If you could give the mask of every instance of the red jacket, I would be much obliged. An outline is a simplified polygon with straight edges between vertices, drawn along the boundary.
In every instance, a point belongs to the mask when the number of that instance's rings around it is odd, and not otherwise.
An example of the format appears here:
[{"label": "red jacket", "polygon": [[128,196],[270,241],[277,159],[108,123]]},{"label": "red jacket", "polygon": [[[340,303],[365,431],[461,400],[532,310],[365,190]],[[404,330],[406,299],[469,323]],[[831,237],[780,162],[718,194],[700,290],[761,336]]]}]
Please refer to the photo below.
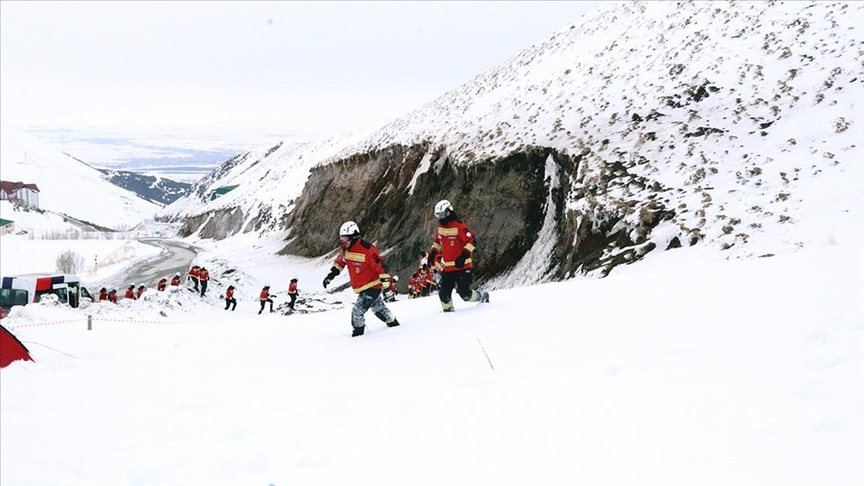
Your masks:
[{"label": "red jacket", "polygon": [[388,273],[383,266],[383,261],[374,245],[358,237],[353,244],[346,250],[340,250],[330,271],[339,274],[344,267],[348,266],[348,272],[352,287],[356,294],[369,289],[383,289],[381,278],[387,277]]},{"label": "red jacket", "polygon": [[157,290],[160,291],[164,291],[166,287],[167,283],[167,280],[163,278],[163,279],[160,280],[157,285]]},{"label": "red jacket", "polygon": [[100,290],[99,299],[100,301],[107,300],[108,298],[108,294],[107,290],[103,289],[104,290]]},{"label": "red jacket", "polygon": [[225,298],[228,299],[232,299],[233,297],[234,289],[228,288],[230,289],[226,289]]},{"label": "red jacket", "polygon": [[117,299],[116,292],[112,292],[114,291],[108,293],[108,300],[111,302],[116,304],[117,303]]},{"label": "red jacket", "polygon": [[298,292],[297,286],[297,282],[290,282],[288,290],[288,294],[297,294]]},{"label": "red jacket", "polygon": [[181,282],[181,280],[179,276],[176,276],[172,278],[171,283],[172,286],[179,286]]},{"label": "red jacket", "polygon": [[264,288],[266,289],[262,289],[259,299],[262,301],[264,301],[268,299],[270,294],[269,293],[269,289],[268,289]]},{"label": "red jacket", "polygon": [[209,280],[209,272],[206,270],[199,270],[199,272],[198,276],[200,281],[205,281]]},{"label": "red jacket", "polygon": [[129,289],[128,287],[125,293],[125,298],[129,299],[134,298],[134,287],[130,287]]},{"label": "red jacket", "polygon": [[[450,272],[473,268],[471,256],[475,248],[475,239],[473,234],[464,222],[453,220],[446,223],[439,222],[433,244],[432,249],[440,254],[443,264],[443,272]],[[463,250],[467,250],[469,255],[462,267],[456,267],[455,261],[461,254]]]}]

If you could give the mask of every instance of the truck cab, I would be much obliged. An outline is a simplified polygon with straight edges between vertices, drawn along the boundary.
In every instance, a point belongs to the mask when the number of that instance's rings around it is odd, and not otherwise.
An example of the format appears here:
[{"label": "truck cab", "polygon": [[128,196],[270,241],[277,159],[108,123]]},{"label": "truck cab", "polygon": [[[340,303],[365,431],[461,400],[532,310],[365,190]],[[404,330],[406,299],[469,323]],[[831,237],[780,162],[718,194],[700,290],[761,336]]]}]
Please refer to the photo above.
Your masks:
[{"label": "truck cab", "polygon": [[32,274],[9,277],[2,277],[0,284],[0,315],[5,318],[12,306],[40,302],[45,295],[55,295],[60,303],[76,308],[81,304],[82,299],[93,299],[92,295],[80,283],[80,278],[75,275],[65,274]]}]

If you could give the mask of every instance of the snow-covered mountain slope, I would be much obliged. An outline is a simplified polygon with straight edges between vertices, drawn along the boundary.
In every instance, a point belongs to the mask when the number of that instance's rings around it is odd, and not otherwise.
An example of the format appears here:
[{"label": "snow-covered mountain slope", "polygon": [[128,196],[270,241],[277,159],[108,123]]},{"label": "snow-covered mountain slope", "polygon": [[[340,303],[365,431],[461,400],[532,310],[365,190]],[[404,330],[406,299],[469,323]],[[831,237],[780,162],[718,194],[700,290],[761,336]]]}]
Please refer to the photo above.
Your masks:
[{"label": "snow-covered mountain slope", "polygon": [[[245,212],[246,227],[286,230],[296,250],[311,256],[322,250],[322,232],[332,233],[340,218],[357,219],[380,240],[409,255],[423,240],[423,215],[438,198],[450,197],[483,238],[486,268],[497,275],[497,285],[506,286],[558,278],[638,260],[654,250],[697,244],[712,245],[723,258],[760,256],[845,238],[864,239],[864,162],[864,5],[857,3],[769,2],[616,2],[571,24],[494,69],[361,139],[331,143],[330,151],[294,152],[266,160],[247,153],[261,182],[231,191],[232,199],[213,204],[200,199],[184,208],[185,214],[200,214],[228,203],[259,207],[256,213]],[[205,221],[224,221],[224,215],[209,214],[189,223],[188,230],[206,238]],[[239,176],[235,168],[209,187],[229,184]],[[301,192],[298,182],[311,175]],[[810,204],[828,198],[829,204]]]},{"label": "snow-covered mountain slope", "polygon": [[[36,184],[39,189],[39,199],[40,209],[60,214],[107,229],[122,230],[130,229],[143,220],[152,218],[162,207],[139,197],[134,193],[111,184],[100,171],[23,133],[4,128],[4,134],[0,150],[0,170],[3,180]],[[15,213],[7,215],[4,211],[4,219],[16,220]]]},{"label": "snow-covered mountain slope", "polygon": [[192,220],[195,227],[210,224],[201,237],[221,239],[241,231],[267,231],[279,229],[278,221],[294,208],[294,199],[299,196],[308,177],[310,168],[350,143],[355,142],[369,132],[361,132],[341,135],[320,141],[287,144],[283,143],[270,147],[264,147],[243,153],[227,161],[207,176],[192,185],[188,195],[163,208],[157,215],[158,219],[173,221]]},{"label": "snow-covered mountain slope", "polygon": [[864,139],[864,4],[844,2],[690,2],[625,2],[587,16],[502,65],[337,153],[330,161],[396,144],[413,145],[429,141],[446,146],[452,160],[463,163],[500,157],[529,145],[551,147],[582,158],[568,208],[585,213],[610,212],[638,226],[639,208],[657,198],[665,199],[667,208],[678,210],[670,223],[680,227],[676,234],[715,241],[723,247],[744,242],[766,224],[800,222],[804,189],[825,172],[840,172],[848,184],[826,188],[841,200],[860,194]]}]

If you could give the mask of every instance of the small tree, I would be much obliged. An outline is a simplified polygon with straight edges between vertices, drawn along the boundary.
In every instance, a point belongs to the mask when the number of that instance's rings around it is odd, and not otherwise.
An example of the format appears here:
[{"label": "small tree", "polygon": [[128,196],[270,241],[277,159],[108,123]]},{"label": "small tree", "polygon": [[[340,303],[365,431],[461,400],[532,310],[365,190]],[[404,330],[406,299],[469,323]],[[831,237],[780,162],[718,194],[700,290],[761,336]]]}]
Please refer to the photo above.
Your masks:
[{"label": "small tree", "polygon": [[58,254],[56,261],[56,265],[59,272],[70,274],[76,274],[84,269],[85,261],[83,256],[71,250],[67,250]]}]

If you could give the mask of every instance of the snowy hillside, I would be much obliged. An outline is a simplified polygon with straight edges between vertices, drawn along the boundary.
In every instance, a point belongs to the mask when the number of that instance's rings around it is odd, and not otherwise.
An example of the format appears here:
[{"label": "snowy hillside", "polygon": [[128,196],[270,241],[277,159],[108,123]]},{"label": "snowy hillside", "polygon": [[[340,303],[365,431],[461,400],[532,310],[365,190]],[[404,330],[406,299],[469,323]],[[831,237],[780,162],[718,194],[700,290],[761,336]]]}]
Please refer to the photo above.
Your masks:
[{"label": "snowy hillside", "polygon": [[[29,136],[4,127],[2,145],[0,145],[0,170],[3,180],[36,184],[40,191],[39,198],[40,209],[72,217],[78,220],[105,228],[117,230],[130,229],[143,220],[152,218],[160,206],[142,199],[133,193],[112,184],[96,169]],[[15,221],[15,213],[8,214],[4,211],[2,218]]]},{"label": "snowy hillside", "polygon": [[[716,249],[720,258],[762,256],[864,235],[858,222],[864,218],[864,54],[864,3],[763,2],[650,2],[614,3],[567,26],[507,62],[363,138],[330,140],[326,151],[281,147],[265,158],[266,149],[244,154],[198,188],[197,196],[175,203],[160,214],[192,216],[186,231],[208,239],[215,234],[211,226],[235,228],[217,235],[220,239],[237,232],[241,225],[228,221],[240,218],[244,230],[276,230],[301,240],[344,217],[359,218],[383,241],[406,248],[422,238],[380,221],[369,201],[391,210],[421,215],[440,197],[451,197],[483,231],[486,241],[501,248],[486,258],[501,271],[494,286],[506,287],[574,275],[577,270],[600,269],[605,273],[616,264],[637,260],[656,250],[700,244]],[[485,194],[506,195],[509,189],[482,182],[470,168],[453,176],[465,186],[428,185],[418,193],[420,176],[439,177],[445,164],[468,167],[521,157],[537,148],[559,154],[546,161],[545,174],[547,196],[531,201],[507,201],[527,223],[516,228],[533,236],[515,263],[503,257],[522,235],[507,234],[507,213],[497,214],[470,185],[485,184]],[[365,172],[367,178],[387,177],[383,185],[369,183],[370,193],[353,195],[353,204],[340,195],[342,181],[364,177],[362,168],[349,173],[346,165],[383,162],[392,169]],[[239,183],[228,196],[209,202],[208,191]],[[292,228],[278,225],[296,211],[292,201],[304,210]],[[334,221],[311,221],[322,208],[333,212]],[[306,240],[302,245],[311,257],[320,245]],[[827,204],[817,212],[813,201],[827,197]],[[540,207],[539,215],[525,208]],[[306,178],[317,170],[317,180]]]},{"label": "snowy hillside", "polygon": [[[156,218],[180,222],[185,218],[211,214],[216,211],[232,211],[237,208],[244,216],[231,222],[229,226],[250,230],[252,226],[264,226],[269,230],[274,229],[276,221],[272,216],[290,211],[293,207],[293,199],[301,193],[309,173],[309,169],[324,158],[328,157],[348,144],[368,134],[367,132],[340,135],[321,141],[313,141],[302,143],[280,144],[270,147],[264,147],[237,155],[207,176],[192,185],[188,195],[181,198],[159,211]],[[211,197],[215,190],[236,187],[215,198]],[[221,228],[222,237],[231,232],[229,228]]]},{"label": "snowy hillside", "polygon": [[[839,204],[832,211],[856,211],[860,219],[864,173],[864,3],[759,2],[622,2],[588,15],[502,65],[344,149],[330,161],[396,144],[411,145],[427,141],[446,147],[452,161],[464,163],[500,157],[529,145],[551,147],[581,158],[567,209],[578,214],[591,214],[597,222],[620,216],[635,229],[647,210],[655,210],[658,203],[677,214],[648,237],[664,248],[674,236],[686,243],[703,240],[724,249],[744,245],[771,226],[812,222],[806,212],[807,198],[830,192]],[[797,246],[806,231],[784,242]],[[818,234],[817,238],[826,242],[830,234]]]}]

